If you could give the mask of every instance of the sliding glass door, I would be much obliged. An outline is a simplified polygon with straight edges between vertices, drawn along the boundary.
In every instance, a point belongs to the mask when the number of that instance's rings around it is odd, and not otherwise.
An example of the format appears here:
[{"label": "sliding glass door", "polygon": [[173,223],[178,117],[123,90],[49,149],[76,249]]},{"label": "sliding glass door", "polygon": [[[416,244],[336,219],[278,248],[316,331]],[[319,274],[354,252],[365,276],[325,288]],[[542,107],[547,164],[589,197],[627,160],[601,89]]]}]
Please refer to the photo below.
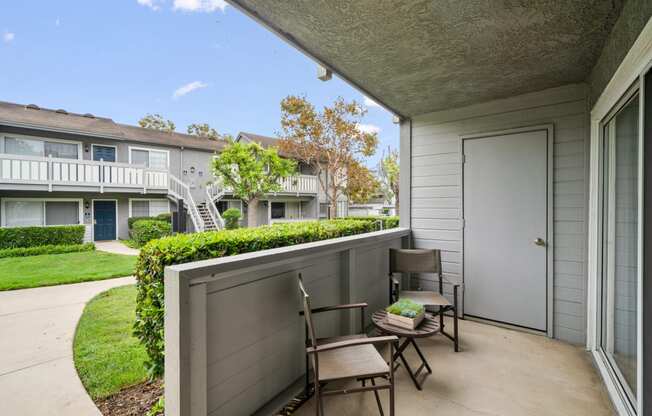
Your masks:
[{"label": "sliding glass door", "polygon": [[617,379],[633,408],[636,408],[638,364],[638,330],[639,252],[640,236],[639,211],[640,155],[639,140],[639,92],[633,89],[603,124],[602,147],[602,230],[601,249],[602,253],[601,294],[600,346]]}]

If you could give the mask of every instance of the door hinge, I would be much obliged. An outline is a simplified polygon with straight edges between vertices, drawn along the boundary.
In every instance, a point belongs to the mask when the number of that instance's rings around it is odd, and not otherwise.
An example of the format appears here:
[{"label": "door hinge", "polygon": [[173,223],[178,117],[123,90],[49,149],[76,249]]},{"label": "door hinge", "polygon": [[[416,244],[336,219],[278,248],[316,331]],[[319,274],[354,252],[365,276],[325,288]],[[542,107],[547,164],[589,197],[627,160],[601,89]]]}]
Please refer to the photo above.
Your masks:
[{"label": "door hinge", "polygon": [[461,156],[461,160],[462,164],[466,163],[467,160],[465,159],[467,159],[465,154],[462,154]]},{"label": "door hinge", "polygon": [[461,228],[464,229],[465,227],[465,223],[466,225],[465,219],[461,219]]}]

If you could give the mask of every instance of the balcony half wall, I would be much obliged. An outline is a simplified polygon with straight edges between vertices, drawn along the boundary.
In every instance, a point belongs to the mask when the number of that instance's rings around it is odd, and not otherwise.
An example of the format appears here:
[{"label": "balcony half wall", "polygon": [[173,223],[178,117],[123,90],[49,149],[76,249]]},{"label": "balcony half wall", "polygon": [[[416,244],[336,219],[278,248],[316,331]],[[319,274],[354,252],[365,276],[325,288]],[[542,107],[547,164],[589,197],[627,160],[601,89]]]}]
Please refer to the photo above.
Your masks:
[{"label": "balcony half wall", "polygon": [[[385,307],[388,301],[388,249],[406,246],[409,229],[394,229],[167,267],[165,271],[165,365],[166,415],[223,415],[252,414],[297,382],[304,375],[304,322],[298,313],[301,309],[301,300],[298,292],[297,275],[301,272],[311,297],[313,307],[356,302],[368,302],[366,322],[371,323],[369,315],[376,310]],[[335,312],[315,316],[315,323],[322,336],[360,332],[360,318],[357,311],[352,314]]]}]

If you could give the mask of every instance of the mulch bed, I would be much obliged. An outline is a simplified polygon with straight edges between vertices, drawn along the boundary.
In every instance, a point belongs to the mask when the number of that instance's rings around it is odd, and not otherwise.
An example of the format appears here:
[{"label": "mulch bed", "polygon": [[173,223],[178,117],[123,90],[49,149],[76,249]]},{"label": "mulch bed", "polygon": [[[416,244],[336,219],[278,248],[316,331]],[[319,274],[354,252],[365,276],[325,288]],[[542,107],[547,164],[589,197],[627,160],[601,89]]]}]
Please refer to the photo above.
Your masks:
[{"label": "mulch bed", "polygon": [[143,416],[156,403],[158,399],[163,393],[162,381],[161,380],[150,383],[142,383],[126,388],[115,394],[106,398],[96,401],[96,405],[104,416]]}]

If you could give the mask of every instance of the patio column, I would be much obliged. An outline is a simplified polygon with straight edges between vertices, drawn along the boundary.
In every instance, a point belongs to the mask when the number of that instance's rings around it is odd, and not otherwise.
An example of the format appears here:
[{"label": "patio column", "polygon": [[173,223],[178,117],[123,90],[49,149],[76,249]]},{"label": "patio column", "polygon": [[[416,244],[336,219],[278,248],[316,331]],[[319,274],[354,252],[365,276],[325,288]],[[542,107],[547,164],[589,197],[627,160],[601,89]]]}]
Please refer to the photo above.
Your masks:
[{"label": "patio column", "polygon": [[412,122],[408,119],[404,119],[400,125],[400,156],[399,201],[399,212],[396,213],[400,218],[400,227],[410,228],[411,224],[411,162]]},{"label": "patio column", "polygon": [[268,200],[267,203],[267,214],[268,212],[267,219],[267,223],[268,225],[271,224],[271,200]]}]

